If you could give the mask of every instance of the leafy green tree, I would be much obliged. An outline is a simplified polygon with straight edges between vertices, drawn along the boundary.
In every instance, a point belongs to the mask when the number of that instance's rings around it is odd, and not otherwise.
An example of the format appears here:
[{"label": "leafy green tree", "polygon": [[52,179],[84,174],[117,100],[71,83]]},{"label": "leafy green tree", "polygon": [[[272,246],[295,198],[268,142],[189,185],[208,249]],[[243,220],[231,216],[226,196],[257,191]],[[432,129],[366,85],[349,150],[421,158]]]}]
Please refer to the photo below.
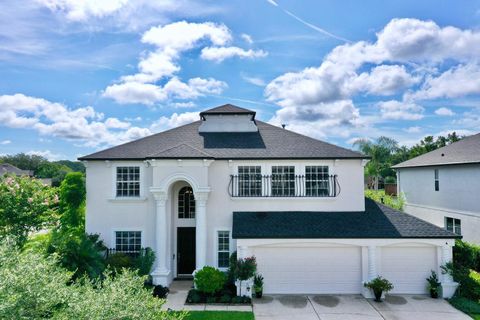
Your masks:
[{"label": "leafy green tree", "polygon": [[84,230],[85,216],[85,204],[86,192],[85,179],[83,174],[78,172],[68,173],[60,187],[60,205],[59,205],[61,214],[60,227],[64,229],[79,229]]},{"label": "leafy green tree", "polygon": [[11,175],[0,176],[0,238],[7,238],[14,242],[16,245],[21,246],[25,243],[30,233],[46,228],[52,225],[56,218],[58,203],[58,197],[56,194],[56,189],[43,185],[40,181],[26,177],[19,177]]},{"label": "leafy green tree", "polygon": [[35,172],[35,176],[39,178],[52,178],[52,186],[59,186],[67,174],[73,171],[69,167],[59,164],[51,162],[46,162],[41,164]]},{"label": "leafy green tree", "polygon": [[369,162],[366,167],[366,174],[373,177],[374,183],[374,189],[378,191],[379,180],[382,175],[382,171],[386,170],[390,168],[390,162],[392,154],[396,151],[398,147],[398,143],[394,139],[383,136],[381,136],[373,142],[367,139],[359,139],[355,141],[353,145],[359,149],[363,153],[371,157]]},{"label": "leafy green tree", "polygon": [[8,163],[13,165],[23,170],[32,170],[36,172],[40,166],[44,163],[49,161],[47,159],[41,156],[37,155],[28,155],[24,153],[20,153],[15,155],[6,155],[0,158],[4,163]]},{"label": "leafy green tree", "polygon": [[140,277],[135,272],[127,270],[113,277],[108,271],[104,278],[95,280],[83,279],[77,282],[70,282],[72,273],[60,267],[55,256],[45,256],[30,250],[21,252],[0,242],[0,319],[54,319],[65,320],[69,319],[88,320],[119,319],[144,319],[181,320],[185,318],[187,312],[177,312],[161,310],[165,300],[153,297],[151,289],[144,289],[144,283],[147,277]]},{"label": "leafy green tree", "polygon": [[56,161],[53,163],[59,164],[63,166],[65,166],[71,169],[71,171],[76,172],[80,172],[85,173],[85,167],[83,163],[79,161],[61,160],[60,161]]}]

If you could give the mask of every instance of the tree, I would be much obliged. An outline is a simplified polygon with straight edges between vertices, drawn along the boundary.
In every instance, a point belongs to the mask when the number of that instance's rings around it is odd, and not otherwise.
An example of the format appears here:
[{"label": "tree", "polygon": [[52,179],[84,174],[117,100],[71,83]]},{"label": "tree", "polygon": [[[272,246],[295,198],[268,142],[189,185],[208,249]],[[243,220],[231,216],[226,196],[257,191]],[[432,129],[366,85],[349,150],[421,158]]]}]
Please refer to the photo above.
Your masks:
[{"label": "tree", "polygon": [[0,238],[7,238],[12,241],[17,245],[21,247],[27,240],[29,233],[38,231],[51,225],[54,221],[56,217],[58,204],[58,198],[55,188],[44,186],[40,181],[26,177],[19,177],[11,175],[6,175],[0,178]]},{"label": "tree", "polygon": [[8,163],[13,165],[23,170],[31,170],[35,172],[37,171],[40,165],[48,161],[47,159],[41,156],[37,155],[28,155],[24,153],[20,153],[15,155],[6,155],[0,158],[4,163]]},{"label": "tree", "polygon": [[374,180],[374,186],[375,190],[378,190],[379,180],[382,175],[382,170],[389,169],[390,165],[390,160],[392,155],[398,148],[398,143],[393,139],[384,136],[380,136],[375,142],[365,139],[359,139],[355,141],[353,145],[359,150],[366,155],[372,157],[366,167],[366,171],[367,175],[372,176]]},{"label": "tree", "polygon": [[78,228],[84,231],[85,215],[85,201],[86,194],[85,179],[82,173],[77,172],[73,173],[68,173],[60,187],[60,210],[61,214],[60,225],[61,228]]},{"label": "tree", "polygon": [[39,178],[52,178],[52,186],[59,186],[67,174],[73,171],[69,167],[59,164],[51,162],[43,162],[38,168],[35,172],[35,176]]}]

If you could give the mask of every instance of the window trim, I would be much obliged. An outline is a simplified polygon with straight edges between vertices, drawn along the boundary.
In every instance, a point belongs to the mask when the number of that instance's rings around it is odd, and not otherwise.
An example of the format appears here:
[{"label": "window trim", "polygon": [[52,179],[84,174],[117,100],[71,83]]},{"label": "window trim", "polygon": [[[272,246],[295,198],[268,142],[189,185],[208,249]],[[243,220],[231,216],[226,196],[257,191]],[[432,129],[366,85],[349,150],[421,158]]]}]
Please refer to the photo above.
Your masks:
[{"label": "window trim", "polygon": [[[330,188],[332,188],[330,178],[331,173],[330,172],[331,167],[327,165],[306,165],[304,166],[305,186],[304,184],[305,193],[306,197],[311,197],[315,198],[324,197],[326,196],[320,196],[318,191],[316,195],[308,195],[307,180],[307,167],[326,167],[327,169],[327,177],[326,181],[327,185],[327,195],[330,191]],[[313,189],[313,187],[311,191],[315,190],[317,191],[321,189]],[[311,180],[314,181],[323,181],[321,180]],[[315,173],[318,174],[318,173],[319,172]]]},{"label": "window trim", "polygon": [[[195,220],[196,214],[196,201],[192,186],[187,185],[179,188],[179,189],[177,192],[176,202],[177,210],[177,219],[180,220]],[[193,217],[180,217],[180,192],[185,188],[190,188],[193,198]],[[189,208],[191,208],[191,204],[189,204]],[[185,198],[184,201],[184,208],[185,206]],[[186,213],[184,212],[183,212],[184,214]]]},{"label": "window trim", "polygon": [[117,250],[116,249],[116,232],[127,231],[135,231],[140,232],[141,242],[141,248],[145,248],[146,247],[145,242],[145,229],[142,227],[115,227],[111,229],[111,235],[110,248]]},{"label": "window trim", "polygon": [[219,267],[219,258],[218,260],[219,249],[218,236],[219,232],[229,232],[229,249],[228,254],[229,252],[229,258],[232,253],[233,244],[232,233],[231,229],[226,227],[218,227],[220,228],[215,228],[214,233],[214,249],[215,261],[215,265],[219,270],[223,271],[227,271],[229,267]]},{"label": "window trim", "polygon": [[[263,166],[259,164],[240,164],[242,165],[237,165],[236,170],[237,170],[238,182],[237,180],[238,185],[237,187],[240,194],[240,181],[241,181],[240,177],[240,173],[239,171],[240,167],[259,167],[260,169],[260,176],[263,177],[265,171],[264,170],[264,166]],[[260,195],[262,192],[264,187],[263,180],[264,179],[260,178]],[[242,197],[249,198],[257,198],[262,196],[255,195],[251,196],[253,195],[245,196],[245,195]],[[249,192],[250,194],[252,193],[250,192]]]},{"label": "window trim", "polygon": [[[146,201],[144,186],[145,178],[145,167],[143,163],[135,162],[118,162],[111,165],[112,173],[112,195],[109,201],[126,201],[124,202],[133,201],[133,202],[140,201]],[[126,197],[124,196],[117,196],[117,167],[139,167],[139,196]]]},{"label": "window trim", "polygon": [[[445,216],[444,219],[444,224],[445,230],[450,231],[458,235],[462,235],[462,228],[461,219],[447,216]],[[452,222],[453,230],[449,230],[448,227],[448,222],[447,224],[448,219],[452,219]],[[460,231],[461,232],[457,233],[457,224],[454,222],[458,221],[459,222],[458,224]]]},{"label": "window trim", "polygon": [[[270,167],[270,176],[271,178],[270,183],[270,187],[268,191],[270,196],[271,197],[275,198],[280,197],[295,197],[297,192],[297,179],[295,178],[298,174],[297,167],[294,165],[284,164],[286,165],[280,165],[272,164]],[[275,167],[276,168],[280,168],[293,168],[293,189],[291,194],[287,193],[283,193],[280,195],[274,195],[274,175],[289,175],[292,173],[287,173],[283,172],[279,174],[280,173],[273,173]],[[286,190],[290,190],[290,188],[283,188],[282,186],[282,193]],[[292,181],[285,180],[285,184],[286,183],[290,184]],[[279,180],[280,184],[281,184],[283,180]]]}]

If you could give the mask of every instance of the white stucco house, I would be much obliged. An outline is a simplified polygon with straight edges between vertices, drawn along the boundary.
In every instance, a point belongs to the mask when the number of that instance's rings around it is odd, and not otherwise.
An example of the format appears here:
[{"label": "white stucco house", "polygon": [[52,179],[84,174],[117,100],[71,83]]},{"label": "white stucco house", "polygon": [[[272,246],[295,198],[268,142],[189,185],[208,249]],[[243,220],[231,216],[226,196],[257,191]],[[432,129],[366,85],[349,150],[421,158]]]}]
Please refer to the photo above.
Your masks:
[{"label": "white stucco house", "polygon": [[[153,247],[157,258],[152,276],[155,283],[169,286],[173,279],[191,275],[193,271],[208,265],[227,270],[229,254],[236,250],[239,257],[256,256],[259,271],[265,278],[264,293],[294,293],[370,294],[362,284],[380,274],[394,283],[396,293],[426,293],[426,276],[433,270],[440,272],[440,266],[451,260],[454,241],[458,235],[406,214],[366,200],[364,196],[364,166],[369,159],[359,153],[311,138],[256,120],[254,111],[230,105],[224,105],[200,113],[198,121],[80,158],[86,165],[87,187],[86,232],[100,234],[107,245],[119,251],[135,251],[143,247]],[[440,274],[445,296],[450,295],[455,286],[449,276]]]},{"label": "white stucco house", "polygon": [[403,193],[406,201],[404,211],[462,236],[465,241],[480,243],[480,133],[465,138],[459,141],[396,165],[392,167],[397,171],[397,191]]}]

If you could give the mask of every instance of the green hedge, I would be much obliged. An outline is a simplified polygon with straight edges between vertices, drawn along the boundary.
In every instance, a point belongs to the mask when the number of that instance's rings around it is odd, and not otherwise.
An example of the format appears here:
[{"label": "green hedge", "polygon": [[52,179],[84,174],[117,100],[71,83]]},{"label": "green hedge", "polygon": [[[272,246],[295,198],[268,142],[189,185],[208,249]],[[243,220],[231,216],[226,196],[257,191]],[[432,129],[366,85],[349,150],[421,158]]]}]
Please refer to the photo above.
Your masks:
[{"label": "green hedge", "polygon": [[468,243],[457,239],[455,245],[453,249],[453,260],[455,265],[463,267],[468,269],[472,269],[476,271],[480,271],[480,246]]},{"label": "green hedge", "polygon": [[383,203],[385,205],[398,210],[403,210],[404,200],[403,196],[402,195],[395,197],[387,195],[386,195],[384,190],[380,190],[376,191],[374,190],[366,189],[365,192],[365,197],[369,198],[379,203]]}]

